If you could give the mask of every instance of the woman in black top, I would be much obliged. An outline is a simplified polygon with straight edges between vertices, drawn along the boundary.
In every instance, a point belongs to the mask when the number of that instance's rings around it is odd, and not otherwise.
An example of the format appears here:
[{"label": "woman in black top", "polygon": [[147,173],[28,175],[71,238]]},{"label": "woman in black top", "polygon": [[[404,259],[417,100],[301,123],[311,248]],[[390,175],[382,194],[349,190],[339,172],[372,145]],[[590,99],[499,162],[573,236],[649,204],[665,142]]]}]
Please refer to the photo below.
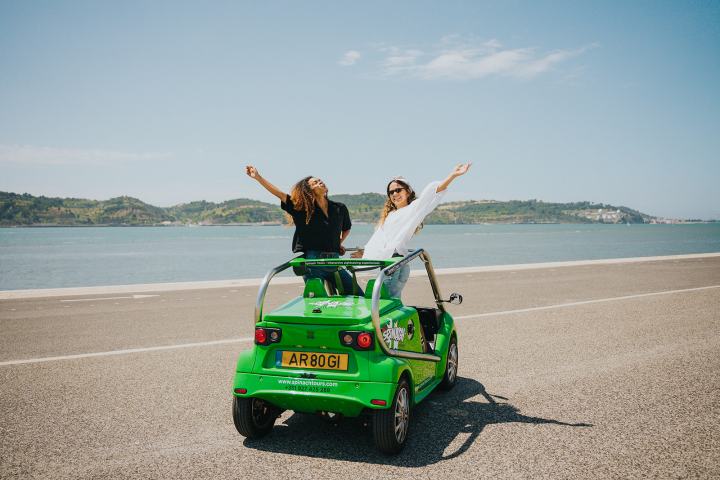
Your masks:
[{"label": "woman in black top", "polygon": [[[285,193],[261,176],[254,166],[249,165],[245,167],[247,175],[254,179],[281,201],[281,207],[287,214],[291,223],[295,225],[292,247],[293,252],[302,252],[305,259],[322,258],[337,258],[346,252],[342,244],[350,233],[351,222],[348,210],[344,204],[327,199],[328,190],[323,181],[316,177],[309,176],[302,179],[295,184],[289,194]],[[329,280],[334,283],[333,272],[312,267],[304,278],[318,277]],[[340,274],[345,293],[352,291],[352,279],[347,271],[341,269]]]}]

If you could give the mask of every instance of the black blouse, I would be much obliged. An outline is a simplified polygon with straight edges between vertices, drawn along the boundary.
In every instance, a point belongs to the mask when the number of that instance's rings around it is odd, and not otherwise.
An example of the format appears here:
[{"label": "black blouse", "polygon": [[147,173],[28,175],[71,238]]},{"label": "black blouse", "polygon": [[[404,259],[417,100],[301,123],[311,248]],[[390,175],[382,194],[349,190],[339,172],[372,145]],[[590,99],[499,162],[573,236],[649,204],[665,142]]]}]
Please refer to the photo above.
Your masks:
[{"label": "black blouse", "polygon": [[281,203],[281,208],[292,216],[295,226],[295,230],[292,243],[292,252],[306,252],[311,250],[340,253],[340,236],[343,231],[350,230],[351,222],[348,209],[344,204],[328,200],[328,216],[317,204],[308,224],[306,221],[306,212],[301,210],[296,210],[289,195],[287,195],[285,201]]}]

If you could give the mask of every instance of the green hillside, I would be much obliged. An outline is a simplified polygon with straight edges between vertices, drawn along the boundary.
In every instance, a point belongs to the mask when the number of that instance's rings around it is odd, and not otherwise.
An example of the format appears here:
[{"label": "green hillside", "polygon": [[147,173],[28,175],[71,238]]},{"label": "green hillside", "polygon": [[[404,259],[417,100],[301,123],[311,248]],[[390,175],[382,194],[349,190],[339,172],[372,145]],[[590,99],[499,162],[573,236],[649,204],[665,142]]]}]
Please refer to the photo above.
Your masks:
[{"label": "green hillside", "polygon": [[152,206],[132,197],[119,197],[104,201],[85,200],[87,199],[37,197],[27,194],[19,194],[0,192],[0,225],[151,225],[172,220],[164,209]]},{"label": "green hillside", "polygon": [[331,200],[345,204],[350,212],[352,220],[358,222],[374,223],[378,220],[381,211],[385,203],[385,196],[375,193],[362,193],[364,194],[351,195],[345,194],[328,196]]},{"label": "green hillside", "polygon": [[219,204],[203,201],[198,201],[166,208],[167,213],[177,221],[184,223],[220,224],[242,223],[283,222],[283,214],[278,206],[254,200],[244,199],[234,199]]},{"label": "green hillside", "polygon": [[[618,207],[604,204],[593,204],[589,202],[559,203],[548,203],[536,200],[520,201],[514,200],[505,202],[487,201],[471,201],[447,203],[439,206],[427,219],[426,223],[447,224],[514,223],[644,223],[650,221],[652,217],[622,206]],[[602,211],[605,218],[594,219],[599,215],[597,211]]]},{"label": "green hillside", "polygon": [[[0,192],[0,226],[31,226],[54,225],[80,226],[85,225],[131,225],[194,224],[214,225],[229,224],[280,223],[285,221],[283,213],[278,205],[247,199],[235,199],[219,203],[197,201],[165,208],[153,206],[131,197],[119,197],[104,201],[70,198],[53,198],[5,192]],[[629,208],[585,202],[563,203],[548,203],[535,200],[502,202],[492,201],[466,201],[441,204],[426,220],[425,224],[533,223],[646,223],[654,218]],[[385,201],[384,195],[373,193],[365,193],[356,195],[332,195],[330,199],[347,204],[353,221],[372,223],[377,221]]]}]

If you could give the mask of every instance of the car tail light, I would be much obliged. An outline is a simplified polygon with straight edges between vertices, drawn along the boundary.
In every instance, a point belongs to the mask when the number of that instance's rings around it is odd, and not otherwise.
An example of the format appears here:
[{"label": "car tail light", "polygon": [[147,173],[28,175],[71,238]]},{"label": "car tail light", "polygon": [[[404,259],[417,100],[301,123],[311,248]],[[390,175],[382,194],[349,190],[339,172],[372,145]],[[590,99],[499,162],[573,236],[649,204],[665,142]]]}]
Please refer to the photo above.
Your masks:
[{"label": "car tail light", "polygon": [[371,402],[371,404],[379,406],[386,406],[387,404],[388,403],[384,400],[376,399],[372,399]]},{"label": "car tail light", "polygon": [[255,343],[260,344],[265,344],[267,340],[267,335],[264,329],[262,328],[257,328],[255,331]]},{"label": "car tail light", "polygon": [[358,346],[361,348],[366,349],[370,347],[372,343],[372,336],[369,334],[365,332],[358,334],[357,340]]},{"label": "car tail light", "polygon": [[236,388],[234,391],[239,394],[245,394],[247,393],[247,389],[243,388]]},{"label": "car tail light", "polygon": [[255,329],[255,343],[261,345],[267,345],[271,343],[276,343],[280,341],[282,336],[282,330],[277,328],[269,328],[259,327]]},{"label": "car tail light", "polygon": [[344,346],[350,347],[356,350],[369,350],[373,348],[373,336],[370,332],[352,331],[341,331],[339,334],[340,343]]}]

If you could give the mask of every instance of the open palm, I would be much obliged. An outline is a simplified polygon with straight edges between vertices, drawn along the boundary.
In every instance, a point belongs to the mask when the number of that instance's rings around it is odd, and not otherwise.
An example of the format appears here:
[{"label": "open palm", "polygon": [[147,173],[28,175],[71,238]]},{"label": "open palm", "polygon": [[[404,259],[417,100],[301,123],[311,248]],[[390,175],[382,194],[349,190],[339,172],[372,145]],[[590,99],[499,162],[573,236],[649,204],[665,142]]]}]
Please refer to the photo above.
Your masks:
[{"label": "open palm", "polygon": [[467,163],[465,164],[461,164],[456,166],[452,174],[455,176],[460,176],[466,173],[469,169],[472,164],[473,163]]}]

